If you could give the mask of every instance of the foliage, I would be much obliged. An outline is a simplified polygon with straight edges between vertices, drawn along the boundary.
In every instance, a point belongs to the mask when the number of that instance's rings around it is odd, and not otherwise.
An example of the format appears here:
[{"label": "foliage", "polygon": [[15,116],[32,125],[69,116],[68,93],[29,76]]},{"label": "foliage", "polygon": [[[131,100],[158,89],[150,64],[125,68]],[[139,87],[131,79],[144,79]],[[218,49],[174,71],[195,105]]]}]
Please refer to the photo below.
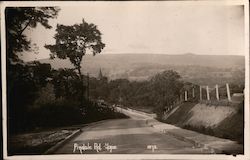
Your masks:
[{"label": "foliage", "polygon": [[154,92],[160,97],[161,97],[160,100],[157,101],[157,105],[159,105],[161,111],[163,111],[164,107],[167,106],[173,105],[174,102],[179,98],[180,92],[183,86],[183,84],[180,80],[181,77],[180,76],[177,72],[170,70],[169,71],[165,71],[154,76],[151,80]]},{"label": "foliage", "polygon": [[83,114],[83,118],[85,123],[97,121],[108,119],[123,118],[127,118],[129,117],[121,113],[115,111],[115,108],[114,108],[110,106],[103,106],[98,104],[98,103],[91,101],[86,101],[85,105],[87,106],[85,108],[84,106],[84,111],[82,112]]},{"label": "foliage", "polygon": [[[57,25],[56,33],[54,37],[56,41],[54,45],[45,45],[45,48],[49,49],[51,52],[51,57],[52,59],[56,57],[61,58],[59,59],[64,59],[68,58],[78,72],[79,81],[77,85],[80,85],[78,90],[74,90],[78,92],[78,96],[83,96],[85,88],[83,82],[83,76],[81,72],[81,64],[83,57],[88,51],[93,53],[93,55],[100,53],[105,46],[101,39],[101,33],[97,28],[97,26],[91,23],[90,24],[88,23],[83,19],[81,24],[75,24],[71,26],[68,26],[60,24]],[[81,103],[82,106],[84,102],[84,98],[83,97]]]},{"label": "foliage", "polygon": [[68,99],[57,99],[57,100],[45,103],[40,106],[29,111],[30,115],[29,119],[33,121],[29,123],[29,124],[31,128],[42,127],[49,127],[62,126],[75,124],[79,124],[83,122],[83,117],[78,107],[78,103]]},{"label": "foliage", "polygon": [[6,29],[7,43],[7,47],[8,59],[12,61],[19,61],[18,53],[25,51],[27,51],[31,49],[31,42],[28,40],[26,35],[24,35],[24,31],[28,28],[34,28],[38,25],[36,24],[40,24],[49,30],[51,27],[48,22],[48,20],[52,18],[56,18],[59,10],[59,8],[53,7],[8,7],[5,9],[6,21]]},{"label": "foliage", "polygon": [[10,132],[14,132],[27,129],[26,128],[25,124],[29,121],[28,116],[28,111],[30,107],[38,96],[38,90],[46,85],[47,81],[50,76],[51,66],[48,64],[41,64],[38,62],[26,63],[22,62],[19,58],[19,53],[33,49],[32,48],[31,43],[27,37],[24,33],[26,29],[33,28],[40,24],[46,28],[51,28],[47,21],[52,18],[56,18],[59,8],[53,7],[8,7],[5,9],[6,27],[6,35],[7,43],[6,41],[7,57],[7,86],[8,115],[9,119],[8,123]]},{"label": "foliage", "polygon": [[[114,108],[106,107],[102,107],[95,103],[90,101],[84,100],[86,107],[82,108],[79,103],[83,96],[83,92],[85,89],[83,85],[83,77],[81,73],[81,62],[84,55],[89,51],[95,55],[101,52],[105,45],[101,41],[101,33],[94,24],[88,24],[83,20],[81,24],[71,26],[57,25],[56,44],[45,46],[52,51],[52,57],[56,56],[60,58],[69,58],[76,68],[74,69],[66,69],[52,70],[50,64],[43,64],[36,62],[25,63],[20,59],[18,54],[32,49],[31,43],[23,32],[28,28],[35,28],[38,23],[48,29],[52,28],[48,23],[49,18],[56,18],[59,9],[54,7],[12,7],[6,9],[7,46],[8,60],[7,66],[8,94],[8,124],[9,133],[14,133],[28,131],[41,127],[51,127],[69,125],[90,122],[110,118],[124,117],[125,115],[115,112]],[[77,68],[78,75],[75,70]],[[46,99],[46,96],[51,97]]]},{"label": "foliage", "polygon": [[180,92],[184,84],[180,81],[180,77],[178,73],[171,70],[169,70],[158,74],[153,77],[147,81],[143,81],[139,82],[133,81],[132,82],[126,79],[118,79],[109,81],[103,80],[98,80],[93,77],[90,81],[90,96],[94,99],[98,98],[110,102],[110,103],[121,104],[125,106],[142,106],[151,107],[155,108],[155,111],[160,112],[166,107],[168,107],[173,104],[175,100],[179,97]]},{"label": "foliage", "polygon": [[50,77],[50,72],[51,68],[49,64],[41,64],[37,62],[35,62],[27,65],[21,64],[11,65],[8,72],[6,73],[8,74],[7,79],[8,89],[7,87],[8,95],[8,116],[10,120],[10,131],[15,131],[22,130],[23,125],[28,121],[27,116],[27,111],[29,108],[33,103],[38,96],[38,90],[46,85],[49,75]]},{"label": "foliage", "polygon": [[72,26],[61,25],[57,25],[56,33],[54,37],[56,41],[57,42],[53,45],[45,45],[45,48],[49,49],[51,52],[51,58],[57,57],[63,59],[69,58],[70,61],[75,67],[78,70],[80,78],[81,76],[81,64],[83,56],[89,51],[93,53],[93,55],[95,55],[101,52],[101,51],[105,46],[101,39],[101,33],[97,28],[97,26],[91,23],[90,24],[88,23],[83,19],[81,24],[76,24]]},{"label": "foliage", "polygon": [[54,70],[53,73],[53,77],[52,81],[51,81],[54,87],[54,90],[56,98],[63,98],[75,100],[80,101],[82,96],[84,96],[79,94],[81,92],[80,90],[82,85],[80,80],[77,74],[74,70],[70,69],[61,69],[57,70]]}]

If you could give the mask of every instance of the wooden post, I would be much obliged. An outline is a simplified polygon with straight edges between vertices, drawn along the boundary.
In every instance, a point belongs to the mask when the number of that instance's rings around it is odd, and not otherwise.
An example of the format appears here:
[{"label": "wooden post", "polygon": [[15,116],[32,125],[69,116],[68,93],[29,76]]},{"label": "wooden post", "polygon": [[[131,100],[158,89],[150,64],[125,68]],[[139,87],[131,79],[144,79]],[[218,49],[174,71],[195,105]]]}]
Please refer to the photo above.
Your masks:
[{"label": "wooden post", "polygon": [[207,85],[206,89],[207,93],[207,100],[209,101],[210,100],[209,89]]},{"label": "wooden post", "polygon": [[187,91],[184,92],[185,96],[185,101],[189,100],[188,99]]},{"label": "wooden post", "polygon": [[219,99],[219,91],[217,83],[215,87],[216,87],[216,97],[218,101]]},{"label": "wooden post", "polygon": [[89,93],[89,88],[90,90],[89,85],[89,73],[87,73],[87,99],[88,101],[90,96]]},{"label": "wooden post", "polygon": [[231,101],[231,98],[229,84],[227,82],[226,85],[227,93],[228,101]]},{"label": "wooden post", "polygon": [[202,101],[202,87],[200,85],[200,101]]},{"label": "wooden post", "polygon": [[194,99],[195,97],[195,91],[193,86],[192,91],[192,95]]}]

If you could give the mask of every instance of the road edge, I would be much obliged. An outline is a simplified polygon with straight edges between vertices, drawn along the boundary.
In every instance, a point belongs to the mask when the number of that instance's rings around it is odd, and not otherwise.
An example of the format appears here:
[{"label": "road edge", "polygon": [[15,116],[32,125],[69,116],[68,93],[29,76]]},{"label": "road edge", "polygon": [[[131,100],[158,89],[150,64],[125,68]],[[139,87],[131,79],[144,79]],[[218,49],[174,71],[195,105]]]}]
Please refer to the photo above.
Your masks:
[{"label": "road edge", "polygon": [[78,129],[64,139],[65,140],[60,141],[48,149],[43,153],[43,155],[52,154],[66,143],[72,139],[77,136],[84,131],[93,125],[105,122],[105,121],[109,121],[111,119],[106,119],[102,120],[99,121],[93,122],[92,122],[84,125],[86,126],[82,127],[80,128],[82,129]]},{"label": "road edge", "polygon": [[[197,140],[194,140],[194,139],[183,136],[182,136],[179,134],[174,133],[170,131],[167,131],[167,129],[159,129],[158,127],[158,130],[164,134],[167,134],[172,136],[180,140],[186,141],[192,143],[195,147],[198,146],[196,147],[201,147],[205,149],[208,149],[211,153],[218,154],[228,154],[233,155],[242,154],[240,153],[229,153],[227,150],[223,149],[219,149],[213,146],[210,146],[210,145]],[[150,126],[151,127],[156,128],[156,125],[158,124],[152,124],[152,123],[150,124],[149,120],[152,120],[157,123],[162,123],[155,119],[150,118],[145,120],[146,124]],[[182,129],[182,128],[174,126],[177,128]],[[203,135],[203,134],[196,132],[198,134]],[[228,140],[228,141],[235,142],[235,141]],[[244,145],[243,147],[243,153],[244,151]],[[204,135],[206,136],[210,136],[210,135]],[[211,136],[211,137],[215,137],[214,136]],[[222,139],[223,138],[218,138],[220,139]],[[196,131],[191,131],[194,132]],[[219,137],[216,137],[217,138]]]},{"label": "road edge", "polygon": [[52,154],[53,153],[67,142],[73,138],[75,137],[83,131],[80,129],[79,129],[75,131],[64,139],[65,140],[60,141],[55,145],[51,147],[43,153],[43,155]]}]

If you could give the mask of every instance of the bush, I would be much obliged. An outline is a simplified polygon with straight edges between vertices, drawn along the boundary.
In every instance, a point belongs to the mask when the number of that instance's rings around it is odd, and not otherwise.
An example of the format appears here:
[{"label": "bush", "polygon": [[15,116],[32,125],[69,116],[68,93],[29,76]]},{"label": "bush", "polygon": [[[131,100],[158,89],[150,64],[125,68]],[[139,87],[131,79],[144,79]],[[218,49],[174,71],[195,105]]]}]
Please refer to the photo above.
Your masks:
[{"label": "bush", "polygon": [[88,101],[84,104],[86,105],[82,108],[84,109],[83,114],[83,118],[85,123],[97,121],[101,120],[110,119],[122,118],[126,118],[129,117],[121,113],[115,111],[115,108],[114,108],[110,106],[106,106],[98,105],[98,103],[90,101]]},{"label": "bush", "polygon": [[47,128],[67,126],[78,124],[83,124],[103,120],[108,119],[125,118],[129,117],[121,113],[115,111],[114,107],[101,106],[94,102],[85,102],[85,106],[81,109],[79,103],[61,99],[41,104],[35,108],[31,108],[25,112],[24,116],[21,123],[15,121],[14,126],[20,126],[21,129],[13,131],[10,133],[28,132],[34,130],[43,128]]},{"label": "bush", "polygon": [[30,108],[30,109],[26,114],[25,120],[26,119],[27,119],[26,123],[22,124],[23,128],[23,130],[19,132],[32,130],[42,128],[46,128],[66,126],[78,124],[83,124],[97,121],[101,120],[110,119],[123,118],[127,118],[127,116],[121,113],[116,112],[114,108],[113,107],[103,106],[98,105],[96,102],[88,101],[85,102],[85,106],[81,108],[79,103],[68,100],[63,99],[59,99],[49,102],[48,102],[41,104],[35,108]]},{"label": "bush", "polygon": [[83,122],[83,117],[77,103],[65,100],[57,100],[43,104],[38,108],[35,108],[30,111],[30,118],[28,118],[32,121],[31,124],[34,127],[48,127],[61,126],[74,124]]}]

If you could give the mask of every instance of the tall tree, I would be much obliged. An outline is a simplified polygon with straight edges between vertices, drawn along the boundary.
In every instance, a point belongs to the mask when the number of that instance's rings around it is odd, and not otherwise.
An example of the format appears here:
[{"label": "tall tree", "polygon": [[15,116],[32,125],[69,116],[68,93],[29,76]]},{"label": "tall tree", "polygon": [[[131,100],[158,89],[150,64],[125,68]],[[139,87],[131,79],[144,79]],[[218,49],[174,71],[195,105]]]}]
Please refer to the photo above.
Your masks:
[{"label": "tall tree", "polygon": [[57,57],[61,59],[66,59],[67,57],[74,66],[78,73],[80,79],[83,83],[83,76],[81,72],[81,65],[83,57],[87,52],[91,52],[94,55],[100,53],[105,46],[105,45],[102,41],[101,37],[101,33],[97,28],[97,26],[91,23],[87,23],[83,18],[82,23],[70,26],[58,24],[56,30],[57,32],[54,37],[56,41],[54,45],[45,45],[45,47],[51,51],[51,58],[53,58]]},{"label": "tall tree", "polygon": [[80,95],[78,94],[80,89],[82,89],[78,87],[81,86],[77,73],[71,69],[61,69],[57,70],[54,70],[53,73],[53,80],[51,81],[54,87],[54,90],[56,98],[65,98],[68,100],[78,100]]},{"label": "tall tree", "polygon": [[25,124],[30,121],[27,117],[28,112],[28,108],[32,105],[34,101],[37,97],[37,92],[41,87],[45,86],[50,75],[51,68],[49,64],[41,64],[38,62],[28,63],[24,63],[19,57],[19,53],[23,53],[32,49],[31,42],[25,34],[25,30],[31,28],[35,28],[39,24],[50,30],[51,27],[47,21],[52,18],[56,18],[59,10],[59,8],[55,7],[8,7],[5,9],[6,29],[7,69],[7,90],[8,94],[7,98],[8,102],[8,123],[10,127],[8,128],[10,132],[21,130],[24,130],[30,126]]},{"label": "tall tree", "polygon": [[52,26],[48,24],[49,19],[51,19],[56,18],[60,9],[57,7],[7,7],[5,10],[6,25],[7,47],[8,59],[11,61],[20,61],[19,56],[18,58],[18,53],[31,50],[31,43],[27,38],[27,37],[24,33],[25,30],[29,28],[34,28],[38,25],[36,24],[40,24],[43,26],[48,29],[52,28]]},{"label": "tall tree", "polygon": [[9,65],[8,72],[8,89],[7,87],[8,93],[7,97],[8,101],[8,114],[9,126],[10,132],[12,132],[24,130],[30,126],[27,125],[28,117],[28,111],[31,107],[34,102],[38,97],[38,90],[46,85],[48,80],[47,77],[51,77],[50,73],[51,69],[50,65],[46,64],[42,64],[38,62],[34,62],[27,65],[20,63],[13,65]]},{"label": "tall tree", "polygon": [[172,70],[168,70],[161,73],[156,74],[151,80],[150,83],[151,83],[152,89],[155,94],[155,95],[159,96],[158,101],[159,105],[158,103],[159,109],[160,111],[164,109],[164,107],[168,107],[173,104],[175,100],[179,97],[182,86],[183,88],[183,83],[179,74],[176,72]]},{"label": "tall tree", "polygon": [[[56,18],[58,13],[60,9],[57,7],[8,7],[5,9],[6,27],[6,35],[7,41],[6,45],[7,53],[7,65],[8,93],[14,90],[15,83],[11,83],[19,78],[20,82],[23,77],[30,73],[26,73],[25,71],[29,72],[26,68],[31,64],[25,64],[19,65],[15,62],[23,62],[19,58],[18,54],[24,51],[27,51],[31,49],[31,42],[24,33],[25,30],[29,28],[35,28],[39,24],[40,24],[49,30],[51,27],[47,21],[52,18]],[[17,68],[24,72],[16,72]],[[41,75],[42,78],[46,79],[47,78]],[[38,64],[32,64],[32,66]],[[11,70],[14,69],[16,70]],[[30,79],[33,80],[35,79]]]}]

